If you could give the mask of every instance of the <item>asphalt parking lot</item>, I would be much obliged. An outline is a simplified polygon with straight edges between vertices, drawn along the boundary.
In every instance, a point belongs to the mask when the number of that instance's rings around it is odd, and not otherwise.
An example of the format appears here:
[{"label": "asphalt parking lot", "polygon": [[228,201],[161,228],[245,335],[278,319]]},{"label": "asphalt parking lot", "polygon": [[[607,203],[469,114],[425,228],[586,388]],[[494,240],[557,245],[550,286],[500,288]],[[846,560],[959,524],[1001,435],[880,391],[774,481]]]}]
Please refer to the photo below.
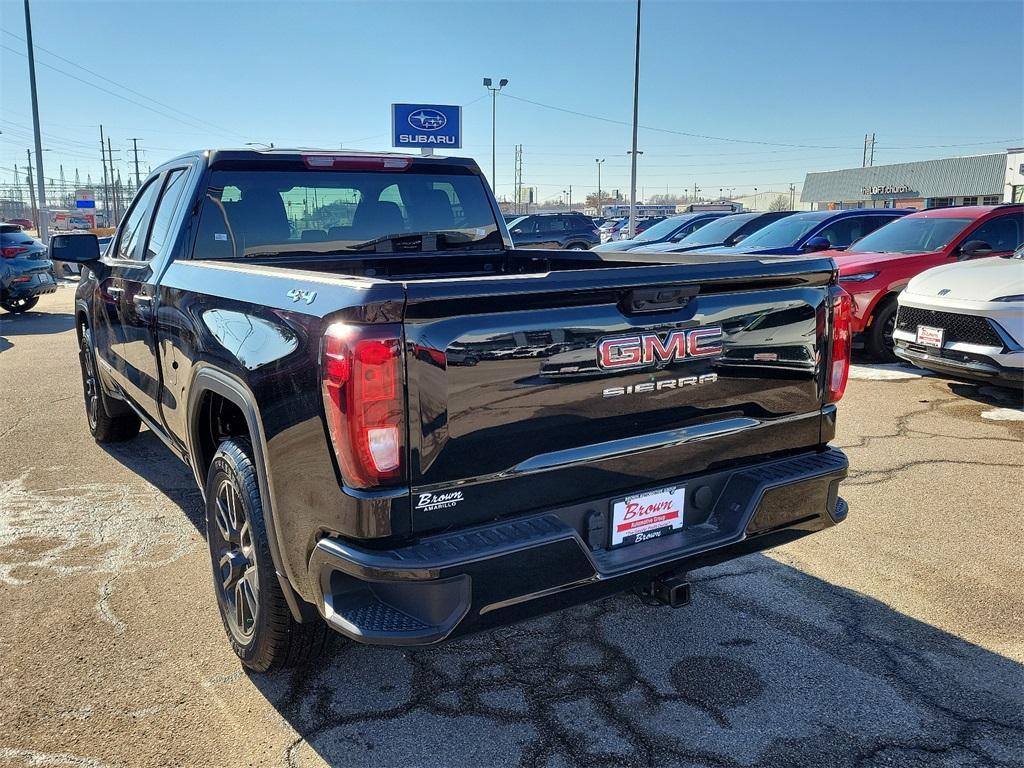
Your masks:
[{"label": "asphalt parking lot", "polygon": [[693,573],[694,604],[681,610],[650,607],[627,595],[430,650],[386,650],[338,644],[319,667],[271,675],[245,674],[226,643],[212,596],[198,492],[188,473],[150,432],[113,449],[96,446],[85,427],[71,311],[73,289],[64,286],[24,316],[0,315],[0,757],[0,764],[54,766],[165,765],[538,766],[1024,766],[1024,585],[1023,414],[1017,397],[898,368],[858,365],[841,408],[839,444],[849,452],[852,471],[843,491],[852,511],[845,524],[774,551]]}]

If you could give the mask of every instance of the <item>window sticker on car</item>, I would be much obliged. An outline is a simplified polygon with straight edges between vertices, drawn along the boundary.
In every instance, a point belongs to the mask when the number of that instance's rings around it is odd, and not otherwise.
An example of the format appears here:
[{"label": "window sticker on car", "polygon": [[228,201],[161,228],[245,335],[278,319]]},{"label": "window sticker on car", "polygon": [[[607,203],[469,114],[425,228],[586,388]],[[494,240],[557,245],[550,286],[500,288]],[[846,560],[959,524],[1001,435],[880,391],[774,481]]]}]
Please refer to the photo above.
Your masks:
[{"label": "window sticker on car", "polygon": [[228,237],[226,233],[214,233],[214,241],[227,241]]}]

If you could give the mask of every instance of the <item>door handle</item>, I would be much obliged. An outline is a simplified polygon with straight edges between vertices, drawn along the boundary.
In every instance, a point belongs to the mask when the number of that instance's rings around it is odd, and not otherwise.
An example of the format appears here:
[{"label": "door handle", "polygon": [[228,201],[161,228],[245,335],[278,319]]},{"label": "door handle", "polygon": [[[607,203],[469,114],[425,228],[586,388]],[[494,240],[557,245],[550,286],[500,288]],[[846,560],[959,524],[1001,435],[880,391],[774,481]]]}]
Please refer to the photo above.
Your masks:
[{"label": "door handle", "polygon": [[149,322],[152,318],[152,305],[153,297],[145,294],[136,294],[132,299],[136,315],[141,321]]}]

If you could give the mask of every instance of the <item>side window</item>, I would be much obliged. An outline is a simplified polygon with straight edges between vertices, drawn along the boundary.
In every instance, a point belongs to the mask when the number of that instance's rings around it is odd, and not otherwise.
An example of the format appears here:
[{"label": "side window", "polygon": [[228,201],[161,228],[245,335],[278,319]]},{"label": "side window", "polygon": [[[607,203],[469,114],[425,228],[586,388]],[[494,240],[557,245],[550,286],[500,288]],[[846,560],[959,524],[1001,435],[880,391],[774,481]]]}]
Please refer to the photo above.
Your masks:
[{"label": "side window", "polygon": [[524,219],[511,231],[516,234],[530,234],[536,232],[536,220],[533,217]]},{"label": "side window", "polygon": [[184,191],[187,169],[176,169],[169,174],[162,194],[158,202],[146,249],[144,259],[149,260],[160,255],[169,243],[173,215]]},{"label": "side window", "polygon": [[537,230],[540,233],[548,233],[561,231],[562,229],[561,223],[557,216],[547,216],[539,218]]},{"label": "side window", "polygon": [[827,226],[818,235],[827,238],[832,247],[847,247],[855,240],[859,238],[876,227],[870,225],[868,220],[878,217],[862,217],[858,216],[838,220]]},{"label": "side window", "polygon": [[1012,251],[1023,242],[1021,229],[1024,224],[1024,216],[1011,214],[992,219],[984,223],[966,237],[965,241],[978,240],[988,243],[995,252]]},{"label": "side window", "polygon": [[701,219],[691,223],[685,228],[684,233],[688,235],[696,231],[704,226],[714,220],[713,218],[709,218],[705,219]]},{"label": "side window", "polygon": [[123,220],[118,236],[117,245],[112,254],[117,258],[126,259],[134,259],[139,241],[143,234],[143,226],[152,207],[158,188],[157,181],[160,177],[156,177],[148,182],[137,195],[131,209]]}]

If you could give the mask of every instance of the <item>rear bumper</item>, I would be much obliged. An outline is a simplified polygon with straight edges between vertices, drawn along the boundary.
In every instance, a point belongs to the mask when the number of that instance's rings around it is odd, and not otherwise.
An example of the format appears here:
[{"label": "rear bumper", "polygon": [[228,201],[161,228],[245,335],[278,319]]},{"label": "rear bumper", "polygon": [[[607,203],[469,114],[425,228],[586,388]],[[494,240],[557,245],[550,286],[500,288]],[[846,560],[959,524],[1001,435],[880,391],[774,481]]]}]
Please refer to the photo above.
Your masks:
[{"label": "rear bumper", "polygon": [[686,488],[685,527],[668,535],[616,549],[607,549],[608,518],[612,499],[599,499],[556,510],[426,538],[411,546],[388,550],[367,550],[330,536],[319,541],[310,559],[310,572],[318,579],[318,610],[335,630],[359,642],[384,645],[429,645],[461,635],[503,625],[626,590],[658,576],[706,566],[779,545],[843,521],[848,506],[838,496],[838,484],[846,475],[848,463],[842,451],[831,449],[680,480]]},{"label": "rear bumper", "polygon": [[40,274],[32,275],[30,280],[23,282],[10,281],[4,286],[3,295],[5,300],[18,300],[55,292],[57,288],[56,278],[48,271]]}]

